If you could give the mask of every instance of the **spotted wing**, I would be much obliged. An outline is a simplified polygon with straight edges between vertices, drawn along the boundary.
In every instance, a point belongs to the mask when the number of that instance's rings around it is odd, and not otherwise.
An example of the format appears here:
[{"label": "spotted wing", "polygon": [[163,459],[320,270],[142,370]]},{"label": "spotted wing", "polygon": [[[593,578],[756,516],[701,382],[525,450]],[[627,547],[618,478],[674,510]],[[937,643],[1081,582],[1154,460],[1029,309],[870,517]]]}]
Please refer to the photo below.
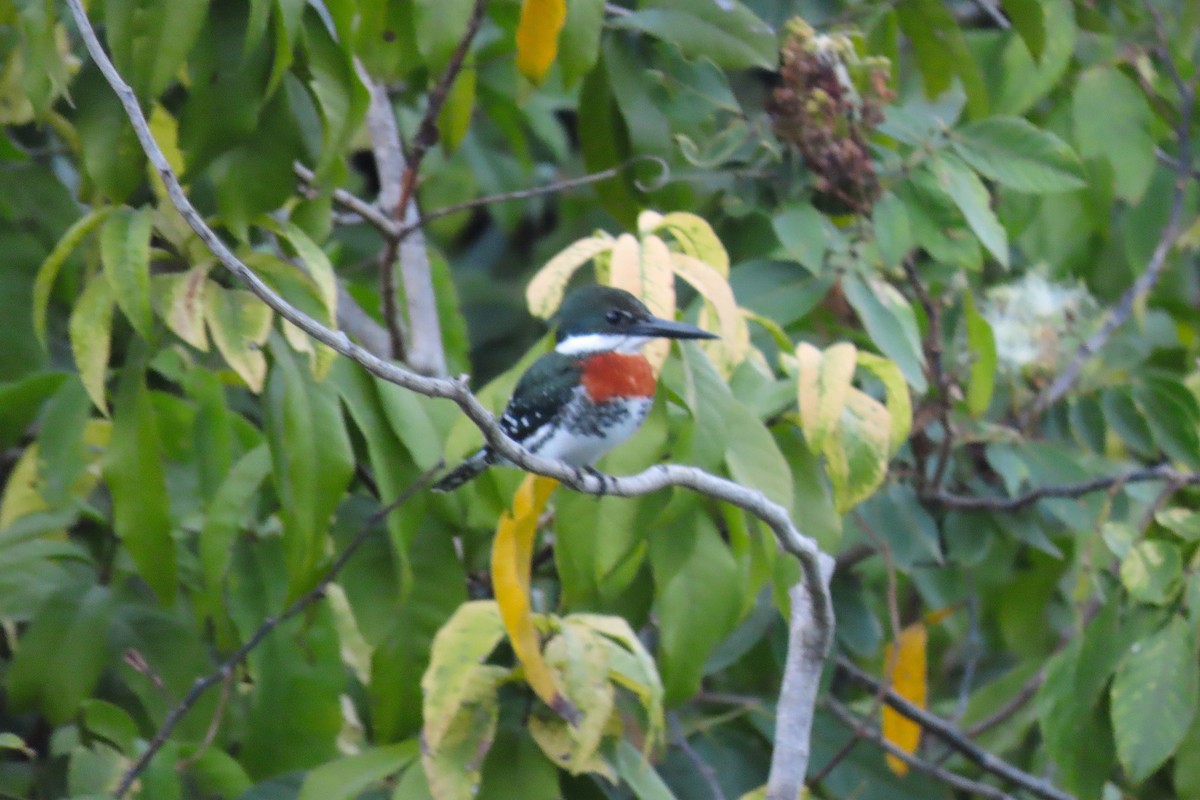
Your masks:
[{"label": "spotted wing", "polygon": [[538,359],[520,379],[509,403],[500,419],[500,428],[511,438],[521,443],[541,427],[551,422],[572,399],[581,377],[582,369],[580,361],[552,351]]}]

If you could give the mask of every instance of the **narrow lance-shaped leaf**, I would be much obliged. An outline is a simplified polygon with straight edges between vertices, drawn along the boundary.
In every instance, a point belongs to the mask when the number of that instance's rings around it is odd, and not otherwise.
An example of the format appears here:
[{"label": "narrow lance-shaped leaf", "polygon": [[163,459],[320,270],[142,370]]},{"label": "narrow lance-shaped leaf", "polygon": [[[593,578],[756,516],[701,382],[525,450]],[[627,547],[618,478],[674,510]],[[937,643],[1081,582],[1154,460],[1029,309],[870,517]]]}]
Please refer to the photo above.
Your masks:
[{"label": "narrow lance-shaped leaf", "polygon": [[177,574],[175,544],[171,534],[170,501],[161,452],[157,417],[139,364],[132,364],[125,368],[114,410],[112,439],[105,457],[103,475],[112,495],[115,531],[130,554],[139,574],[166,605],[172,603],[176,594]]},{"label": "narrow lance-shaped leaf", "polygon": [[150,287],[149,260],[152,219],[148,209],[140,210],[121,208],[112,214],[104,223],[101,233],[101,262],[117,303],[137,332],[144,338],[149,338],[153,324]]},{"label": "narrow lance-shaped leaf", "polygon": [[953,131],[950,139],[956,153],[975,170],[992,180],[1016,190],[1033,193],[1061,192],[1080,188],[1085,185],[1082,165],[1068,144],[1050,132],[1042,130],[1020,117],[995,117],[970,124]]},{"label": "narrow lance-shaped leaf", "polygon": [[226,361],[256,394],[261,392],[266,378],[267,364],[261,348],[269,336],[273,314],[269,308],[250,292],[243,290],[226,289],[211,281],[205,284],[205,317],[217,347]]},{"label": "narrow lance-shaped leaf", "polygon": [[886,394],[886,407],[891,419],[890,451],[894,454],[906,441],[912,424],[912,405],[908,387],[901,372],[895,363],[874,354],[859,351],[857,355],[858,365],[869,370],[883,383]]},{"label": "narrow lance-shaped leaf", "polygon": [[91,232],[108,218],[115,209],[111,205],[94,209],[78,220],[66,231],[40,266],[34,282],[32,308],[34,329],[40,343],[45,347],[47,342],[45,332],[47,311],[52,288],[62,266],[70,255]]},{"label": "narrow lance-shaped leaf", "polygon": [[873,279],[865,281],[855,274],[845,274],[842,279],[842,287],[847,300],[854,309],[874,343],[887,357],[896,362],[911,387],[920,395],[926,391],[927,384],[924,372],[924,354],[914,312],[910,304],[896,288],[884,281]]},{"label": "narrow lance-shaped leaf", "polygon": [[967,342],[972,358],[968,382],[966,400],[968,411],[974,416],[978,417],[985,413],[989,407],[994,389],[997,361],[997,351],[993,332],[990,323],[977,310],[972,293],[968,291],[964,293],[964,316],[967,333]]},{"label": "narrow lance-shaped leaf", "polygon": [[974,171],[955,157],[942,157],[934,160],[933,167],[941,188],[950,196],[963,214],[968,224],[984,246],[1003,267],[1009,267],[1009,255],[1007,234],[991,207],[991,198],[987,189]]},{"label": "narrow lance-shaped leaf", "polygon": [[532,475],[526,476],[514,497],[512,510],[502,515],[493,541],[491,566],[493,586],[499,611],[514,651],[523,666],[526,680],[537,695],[560,715],[573,719],[579,713],[559,688],[542,654],[540,641],[532,618],[529,595],[532,554],[538,519],[550,494],[558,484],[555,480]]},{"label": "narrow lance-shaped leaf", "polygon": [[70,317],[68,331],[75,360],[83,383],[96,407],[103,413],[108,414],[105,388],[111,343],[111,332],[114,301],[110,285],[102,276],[96,275],[88,282]]},{"label": "narrow lance-shaped leaf", "polygon": [[[895,660],[895,668],[891,678],[891,688],[900,696],[920,708],[925,708],[927,695],[926,654],[927,633],[924,622],[917,622],[901,630],[898,641],[887,643],[884,652],[884,664],[891,664]],[[882,732],[885,739],[910,755],[915,753],[920,740],[921,729],[920,724],[909,719],[885,704],[882,713]],[[885,756],[889,768],[898,775],[906,775],[909,770],[908,764],[890,753]]]},{"label": "narrow lance-shaped leaf", "polygon": [[536,85],[541,83],[557,55],[559,33],[566,19],[567,9],[565,0],[523,0],[516,36],[517,55],[516,60],[518,71]]},{"label": "narrow lance-shaped leaf", "polygon": [[419,756],[419,745],[414,739],[395,744],[371,748],[359,753],[324,764],[307,773],[297,800],[352,800],[375,784],[400,771]]}]

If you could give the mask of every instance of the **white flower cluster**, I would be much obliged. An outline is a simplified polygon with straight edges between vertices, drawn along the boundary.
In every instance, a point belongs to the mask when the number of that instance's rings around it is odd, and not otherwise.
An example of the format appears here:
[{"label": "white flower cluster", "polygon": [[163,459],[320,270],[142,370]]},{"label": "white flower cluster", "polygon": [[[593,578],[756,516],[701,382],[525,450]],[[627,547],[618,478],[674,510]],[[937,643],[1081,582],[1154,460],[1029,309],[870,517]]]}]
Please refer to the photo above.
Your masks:
[{"label": "white flower cluster", "polygon": [[1037,271],[1031,271],[1017,281],[989,289],[981,311],[993,329],[998,359],[1001,366],[1020,373],[1052,373],[1089,333],[1098,314],[1098,305],[1083,285],[1052,283]]}]

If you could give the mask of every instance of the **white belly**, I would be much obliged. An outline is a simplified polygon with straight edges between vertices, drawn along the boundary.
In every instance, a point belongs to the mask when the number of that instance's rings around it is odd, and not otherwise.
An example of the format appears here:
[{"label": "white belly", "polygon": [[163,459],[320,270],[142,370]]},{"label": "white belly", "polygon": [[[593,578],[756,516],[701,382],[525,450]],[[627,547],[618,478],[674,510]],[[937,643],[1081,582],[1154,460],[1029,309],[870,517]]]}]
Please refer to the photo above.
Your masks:
[{"label": "white belly", "polygon": [[640,398],[632,401],[621,401],[621,408],[612,408],[598,421],[590,417],[584,404],[578,401],[572,402],[565,410],[559,424],[535,441],[526,441],[527,447],[539,455],[560,460],[577,467],[589,466],[610,450],[628,439],[642,424],[652,404],[652,398]]}]

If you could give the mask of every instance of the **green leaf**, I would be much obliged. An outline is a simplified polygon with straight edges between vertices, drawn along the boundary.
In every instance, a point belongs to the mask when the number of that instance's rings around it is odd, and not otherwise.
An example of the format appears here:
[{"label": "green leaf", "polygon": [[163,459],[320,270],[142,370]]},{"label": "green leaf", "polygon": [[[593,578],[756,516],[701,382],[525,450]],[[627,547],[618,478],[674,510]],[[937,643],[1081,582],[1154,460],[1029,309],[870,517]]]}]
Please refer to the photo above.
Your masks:
[{"label": "green leaf", "polygon": [[924,354],[914,313],[908,301],[891,284],[872,278],[865,282],[857,275],[848,272],[842,279],[842,287],[847,300],[854,309],[876,346],[889,358],[897,364],[908,382],[918,395],[924,394],[928,387],[924,374]]},{"label": "green leaf", "polygon": [[872,228],[881,258],[886,266],[894,268],[899,266],[915,246],[913,235],[907,211],[903,201],[895,194],[888,192],[881,196],[872,209]]},{"label": "green leaf", "polygon": [[1114,186],[1117,196],[1131,203],[1137,202],[1146,191],[1155,168],[1155,141],[1150,132],[1153,116],[1146,99],[1133,81],[1115,68],[1103,66],[1089,68],[1080,76],[1076,85],[1072,108],[1075,140],[1082,155],[1089,158],[1104,158],[1114,171]]},{"label": "green leaf", "polygon": [[438,118],[438,126],[441,146],[447,155],[452,155],[458,148],[467,134],[475,107],[476,98],[477,70],[473,58],[468,58],[464,63],[463,69],[454,80]]},{"label": "green leaf", "polygon": [[972,357],[968,381],[966,402],[969,413],[976,418],[984,415],[990,405],[994,389],[997,363],[997,353],[994,335],[990,324],[984,316],[978,312],[972,293],[968,289],[964,294],[964,318],[966,329],[968,349]]},{"label": "green leaf", "polygon": [[103,223],[115,209],[110,206],[104,206],[92,210],[75,222],[59,240],[39,268],[33,290],[33,320],[34,330],[42,346],[46,348],[46,319],[51,292],[55,281],[63,264],[84,239],[99,225]]},{"label": "green leaf", "polygon": [[83,383],[96,407],[104,414],[108,414],[105,387],[110,353],[114,299],[110,285],[102,276],[95,276],[87,285],[73,310],[69,321],[68,330],[74,357]]},{"label": "green leaf", "polygon": [[1111,711],[1118,756],[1133,783],[1139,783],[1147,778],[1173,754],[1191,725],[1200,697],[1200,667],[1197,663],[1195,634],[1182,616],[1175,615],[1168,624],[1156,633],[1135,643],[1117,671],[1111,690]]},{"label": "green leaf", "polygon": [[981,174],[1003,185],[1022,192],[1039,193],[1061,192],[1081,188],[1086,185],[1082,165],[1068,144],[1050,132],[1042,130],[1020,117],[994,117],[964,126],[952,132],[952,145],[960,157]]},{"label": "green leaf", "polygon": [[284,527],[283,540],[291,594],[295,595],[315,577],[325,550],[324,544],[331,518],[353,473],[354,467],[353,453],[334,387],[315,383],[307,373],[298,368],[289,350],[278,344],[273,347],[274,364],[265,394],[265,425]]},{"label": "green leaf", "polygon": [[922,76],[927,98],[937,98],[950,88],[953,76],[958,75],[967,97],[968,114],[975,119],[987,115],[988,99],[982,73],[953,15],[941,0],[912,0],[898,5],[895,11],[901,28],[910,41]]},{"label": "green leaf", "polygon": [[396,744],[371,748],[360,753],[327,763],[313,770],[306,776],[297,800],[352,800],[372,786],[403,769],[419,755],[419,745],[414,739]]},{"label": "green leaf", "polygon": [[1200,467],[1200,437],[1197,430],[1198,416],[1195,398],[1180,384],[1165,380],[1151,379],[1138,382],[1134,385],[1134,397],[1159,447],[1173,459],[1183,462],[1194,469]]},{"label": "green leaf", "polygon": [[1009,251],[1007,234],[991,207],[991,196],[976,173],[956,158],[942,157],[933,159],[934,172],[942,189],[951,197],[982,244],[1004,268],[1009,267]]},{"label": "green leaf", "polygon": [[169,605],[174,601],[177,585],[177,567],[170,513],[170,500],[162,457],[157,419],[140,365],[132,364],[125,368],[114,407],[113,433],[104,460],[103,475],[112,495],[115,531],[130,554],[139,574],[156,593],[163,604]]},{"label": "green leaf", "polygon": [[[346,51],[335,41],[314,8],[308,7],[303,22],[303,40],[308,70],[307,86],[315,99],[322,121],[322,149],[315,171],[319,178],[323,176],[338,158],[342,158],[348,143],[362,125],[369,103],[369,92],[358,76]],[[466,70],[473,76],[474,70]]]},{"label": "green leaf", "polygon": [[1182,559],[1178,547],[1171,543],[1155,540],[1143,540],[1135,545],[1121,562],[1120,573],[1122,584],[1135,600],[1146,603],[1163,604],[1169,601],[1178,591],[1182,577]]},{"label": "green leaf", "polygon": [[1040,60],[1046,41],[1045,13],[1040,0],[1004,0],[1004,10],[1012,24],[1035,60]]},{"label": "green leaf", "polygon": [[1144,416],[1138,408],[1133,398],[1132,392],[1126,387],[1113,387],[1103,393],[1102,406],[1106,421],[1125,443],[1140,455],[1149,456],[1155,452],[1153,434]]},{"label": "green leaf", "polygon": [[[580,149],[584,164],[589,172],[598,172],[623,165],[632,155],[628,128],[616,103],[606,69],[595,68],[587,76],[580,89],[580,95],[590,98],[587,103],[580,104],[577,129],[580,139]],[[641,204],[630,170],[622,170],[615,178],[595,184],[595,190],[604,209],[627,229],[634,229]]]},{"label": "green leaf", "polygon": [[823,271],[824,257],[828,248],[826,230],[828,224],[824,216],[809,203],[788,205],[773,218],[772,223],[777,237],[789,255],[816,276]]},{"label": "green leaf", "polygon": [[1194,542],[1200,540],[1200,513],[1184,508],[1177,507],[1168,509],[1159,510],[1155,515],[1155,521],[1160,525],[1170,530],[1186,542]]},{"label": "green leaf", "polygon": [[650,531],[650,561],[656,586],[656,606],[660,622],[659,663],[668,707],[683,702],[698,690],[707,656],[735,626],[740,609],[739,568],[712,521],[705,514],[697,512],[675,522],[671,529]]},{"label": "green leaf", "polygon": [[67,377],[67,373],[59,372],[38,372],[8,383],[0,384],[0,448],[7,449],[17,444],[37,415],[46,399],[57,391]]},{"label": "green leaf", "polygon": [[472,13],[475,0],[414,0],[414,20],[417,45],[431,76],[438,76],[446,66],[462,37]]},{"label": "green leaf", "polygon": [[436,747],[447,733],[459,708],[468,701],[475,673],[483,668],[482,663],[505,636],[497,605],[490,601],[473,601],[462,605],[442,627],[435,638],[428,669],[423,678],[425,717],[424,737],[430,747]]},{"label": "green leaf", "polygon": [[85,174],[108,200],[114,203],[124,202],[145,180],[146,158],[135,133],[119,101],[106,81],[97,69],[89,67],[83,70],[72,86],[72,97],[77,107],[75,121]]},{"label": "green leaf", "polygon": [[[1177,797],[1181,800],[1195,800],[1200,797],[1200,759],[1189,757],[1177,757],[1174,764],[1173,781]],[[1200,752],[1200,714],[1198,714],[1188,732],[1178,748],[1178,752],[1189,754]]]},{"label": "green leaf", "polygon": [[231,469],[207,509],[199,543],[199,558],[205,585],[205,595],[209,600],[209,614],[217,611],[222,595],[223,581],[232,557],[233,544],[241,528],[246,507],[271,470],[270,454],[266,445],[260,445],[244,455]]},{"label": "green leaf", "polygon": [[746,486],[757,489],[772,500],[790,511],[793,507],[792,478],[789,467],[773,437],[768,430],[751,411],[743,406],[732,416],[727,418],[727,446],[725,454],[725,461],[734,480]]},{"label": "green leaf", "polygon": [[[20,647],[14,656],[7,677],[8,700],[16,711],[39,708],[53,725],[63,724],[75,715],[84,699],[93,691],[108,660],[108,629],[113,610],[113,599],[109,587],[76,583],[64,587],[47,599],[20,640]],[[71,669],[63,669],[62,664],[70,664]]]},{"label": "green leaf", "polygon": [[100,236],[101,262],[117,303],[137,332],[144,338],[149,338],[153,325],[150,286],[149,258],[152,217],[149,209],[122,208],[115,211],[104,223]]},{"label": "green leaf", "polygon": [[564,86],[569,88],[590,72],[598,60],[601,34],[603,24],[604,0],[571,0],[567,4],[567,16],[558,40],[558,62]]},{"label": "green leaf", "polygon": [[209,0],[109,0],[105,6],[105,28],[114,63],[143,103],[159,96],[175,78],[199,35],[209,9]]},{"label": "green leaf", "polygon": [[101,737],[127,755],[134,753],[138,734],[137,724],[125,709],[107,701],[96,699],[84,700],[81,708],[83,725],[91,735]]},{"label": "green leaf", "polygon": [[644,755],[622,737],[617,746],[615,765],[618,774],[639,800],[675,800],[675,795],[649,763]]},{"label": "green leaf", "polygon": [[629,14],[613,17],[610,22],[614,27],[641,31],[677,46],[686,58],[708,58],[725,69],[744,69],[754,67],[774,70],[777,60],[776,34],[749,9],[735,0],[723,6],[691,3],[681,0],[656,0]]},{"label": "green leaf", "polygon": [[891,430],[891,418],[883,405],[858,390],[851,390],[840,422],[839,435],[828,442],[823,451],[833,490],[835,508],[840,513],[844,513],[873,493],[881,484],[886,474]]}]

